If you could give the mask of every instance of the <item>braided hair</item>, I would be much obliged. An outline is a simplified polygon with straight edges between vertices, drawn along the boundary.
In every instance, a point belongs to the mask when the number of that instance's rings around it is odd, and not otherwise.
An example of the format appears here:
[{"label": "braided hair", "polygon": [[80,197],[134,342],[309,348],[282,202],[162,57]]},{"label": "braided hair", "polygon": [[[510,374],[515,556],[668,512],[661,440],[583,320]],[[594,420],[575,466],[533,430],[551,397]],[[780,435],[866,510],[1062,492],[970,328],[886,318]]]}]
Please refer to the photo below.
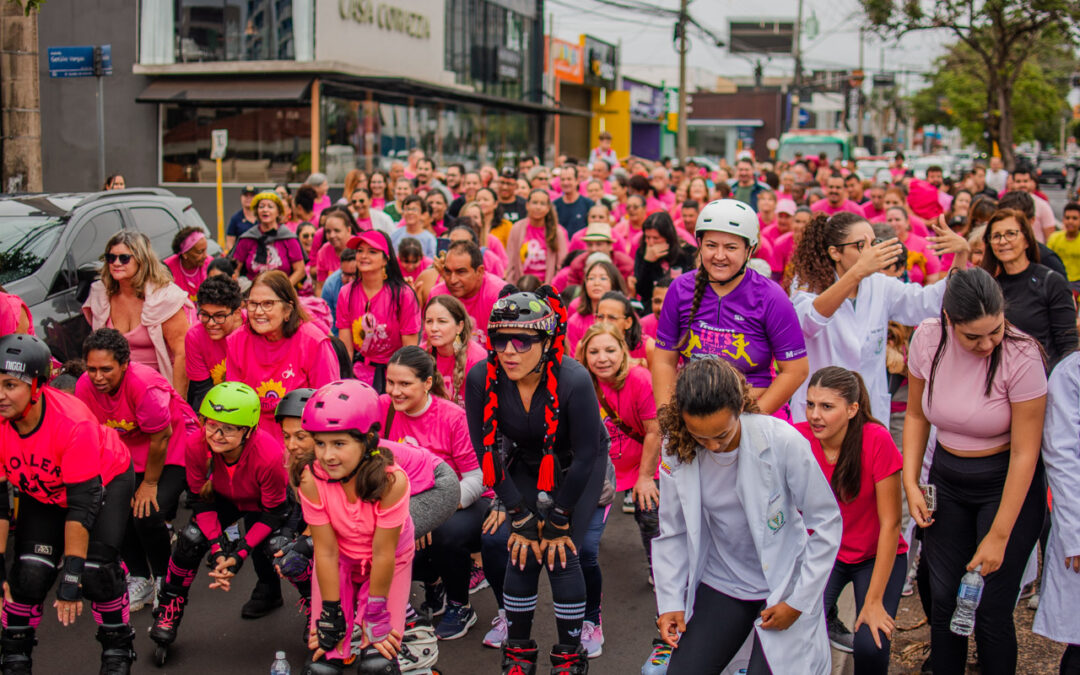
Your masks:
[{"label": "braided hair", "polygon": [[699,262],[694,285],[694,291],[689,318],[689,325],[687,330],[681,337],[677,346],[676,351],[680,351],[685,347],[689,340],[694,318],[697,314],[705,291],[708,286],[709,278],[703,262]]},{"label": "braided hair", "polygon": [[[551,491],[555,485],[554,446],[557,433],[560,404],[557,387],[565,348],[567,312],[558,293],[550,285],[543,285],[535,293],[543,299],[554,314],[556,324],[549,334],[552,338],[537,367],[542,373],[541,386],[547,393],[545,404],[545,434],[542,447],[542,457],[536,488],[541,491]],[[504,477],[504,468],[497,459],[496,444],[498,436],[498,389],[500,369],[489,330],[486,343],[488,352],[485,384],[487,399],[483,409],[482,439],[484,450],[482,461],[483,482],[488,487],[492,487]],[[513,285],[506,285],[499,293],[500,299],[519,291]]]},{"label": "braided hair", "polygon": [[794,276],[798,281],[800,288],[816,294],[821,294],[836,281],[836,263],[829,254],[830,247],[838,246],[846,241],[853,226],[866,221],[865,217],[847,212],[840,212],[831,216],[818,212],[806,227],[792,257]]}]

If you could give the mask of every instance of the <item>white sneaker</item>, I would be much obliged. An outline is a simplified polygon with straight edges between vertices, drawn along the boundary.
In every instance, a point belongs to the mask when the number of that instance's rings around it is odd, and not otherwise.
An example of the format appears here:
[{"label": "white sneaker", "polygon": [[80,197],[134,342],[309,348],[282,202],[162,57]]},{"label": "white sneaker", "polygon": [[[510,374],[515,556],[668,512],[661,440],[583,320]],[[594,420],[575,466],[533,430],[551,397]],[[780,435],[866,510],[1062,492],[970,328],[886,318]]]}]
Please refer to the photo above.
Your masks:
[{"label": "white sneaker", "polygon": [[1041,593],[1034,593],[1028,600],[1027,604],[1027,608],[1031,610],[1037,610],[1039,606],[1041,597]]},{"label": "white sneaker", "polygon": [[602,654],[602,646],[604,642],[604,637],[602,631],[602,627],[589,621],[584,621],[581,634],[581,644],[586,650],[588,658],[596,658]]},{"label": "white sneaker", "polygon": [[156,585],[153,578],[129,576],[127,585],[129,600],[129,612],[135,612],[141,609],[147,605],[153,605],[156,598]]},{"label": "white sneaker", "polygon": [[624,498],[622,504],[622,509],[623,513],[632,514],[635,512],[635,505],[632,494],[633,494],[631,490],[624,491]]},{"label": "white sneaker", "polygon": [[501,649],[507,638],[508,632],[508,625],[506,617],[505,610],[500,609],[497,615],[491,622],[492,627],[486,634],[483,639],[483,645],[489,647],[497,649]]}]

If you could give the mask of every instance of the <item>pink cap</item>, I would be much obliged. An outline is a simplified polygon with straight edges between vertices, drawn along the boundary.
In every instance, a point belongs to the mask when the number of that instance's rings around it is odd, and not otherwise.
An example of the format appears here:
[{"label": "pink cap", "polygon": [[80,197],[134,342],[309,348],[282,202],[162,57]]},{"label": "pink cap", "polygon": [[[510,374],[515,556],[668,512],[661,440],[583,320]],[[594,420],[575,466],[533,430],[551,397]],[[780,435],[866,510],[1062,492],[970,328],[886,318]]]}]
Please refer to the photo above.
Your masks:
[{"label": "pink cap", "polygon": [[794,201],[790,199],[783,199],[778,202],[776,209],[776,213],[785,213],[793,216],[797,209],[797,207]]},{"label": "pink cap", "polygon": [[351,249],[358,249],[361,243],[365,244],[382,252],[389,259],[389,247],[385,235],[379,231],[373,230],[365,230],[349,239],[346,246]]}]

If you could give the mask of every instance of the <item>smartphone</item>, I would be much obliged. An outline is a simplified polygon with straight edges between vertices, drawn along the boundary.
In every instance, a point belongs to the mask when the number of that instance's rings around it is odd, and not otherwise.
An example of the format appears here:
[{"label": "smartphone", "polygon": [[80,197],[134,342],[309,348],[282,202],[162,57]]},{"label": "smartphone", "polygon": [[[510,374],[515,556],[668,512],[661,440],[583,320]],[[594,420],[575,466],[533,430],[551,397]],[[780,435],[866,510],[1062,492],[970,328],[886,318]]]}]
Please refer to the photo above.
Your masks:
[{"label": "smartphone", "polygon": [[437,255],[444,253],[448,250],[452,242],[449,238],[445,237],[437,237]]},{"label": "smartphone", "polygon": [[921,491],[928,509],[932,514],[936,509],[936,486],[932,484],[927,484],[919,483],[920,492]]}]

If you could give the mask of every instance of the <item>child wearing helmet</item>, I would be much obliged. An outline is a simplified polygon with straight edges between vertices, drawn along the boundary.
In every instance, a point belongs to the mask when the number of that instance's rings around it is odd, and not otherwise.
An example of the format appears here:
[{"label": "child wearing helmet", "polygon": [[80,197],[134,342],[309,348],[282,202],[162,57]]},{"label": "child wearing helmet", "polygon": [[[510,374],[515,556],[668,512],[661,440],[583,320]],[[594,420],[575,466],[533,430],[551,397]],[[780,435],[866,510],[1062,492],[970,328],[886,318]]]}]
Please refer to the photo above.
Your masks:
[{"label": "child wearing helmet", "polygon": [[[259,427],[260,399],[249,385],[235,382],[223,382],[209,390],[198,412],[204,428],[204,435],[188,446],[185,460],[188,488],[197,498],[192,506],[193,518],[178,534],[149,635],[164,649],[174,641],[199,564],[207,552],[213,581],[209,587],[226,591],[230,589],[232,579],[250,557],[259,579],[256,590],[260,597],[277,598],[276,606],[281,606],[280,582],[261,543],[284,522],[288,507],[286,491],[288,481],[280,443]],[[231,542],[223,529],[242,520],[245,526],[244,537]],[[249,610],[250,600],[241,616],[256,618]],[[164,663],[164,652],[158,651],[158,663]]]},{"label": "child wearing helmet", "polygon": [[729,362],[744,374],[751,387],[752,395],[763,412],[790,420],[788,401],[808,374],[805,342],[792,304],[778,284],[746,266],[759,243],[759,222],[756,214],[748,205],[738,200],[722,199],[710,203],[700,212],[695,230],[699,245],[700,264],[697,270],[680,276],[673,281],[665,297],[657,325],[656,350],[653,361],[654,394],[658,409],[670,400],[680,362],[704,358],[720,358]]},{"label": "child wearing helmet", "polygon": [[[119,552],[128,521],[135,480],[129,450],[113,429],[101,425],[89,408],[75,396],[44,386],[50,377],[50,349],[38,338],[22,334],[0,336],[0,583],[10,586],[10,597],[3,603],[0,667],[4,672],[30,672],[36,630],[42,618],[43,604],[60,571],[56,606],[58,619],[67,627],[82,613],[82,596],[90,599],[98,629],[103,673],[126,675],[135,656],[132,646],[135,633],[129,622],[127,590]],[[19,525],[14,537],[11,580],[5,580],[5,559],[9,528],[9,482],[20,490]]]},{"label": "child wearing helmet", "polygon": [[299,484],[299,495],[306,521],[310,526],[314,547],[316,580],[312,598],[313,634],[309,646],[316,651],[302,673],[317,675],[341,673],[352,654],[351,641],[354,617],[362,617],[361,669],[378,663],[388,673],[398,673],[396,658],[404,631],[414,553],[413,523],[409,512],[410,486],[407,474],[395,463],[394,443],[379,443],[378,396],[371,387],[354,379],[330,383],[319,389],[306,404],[301,424],[315,439],[315,455],[293,466],[293,477]]}]

